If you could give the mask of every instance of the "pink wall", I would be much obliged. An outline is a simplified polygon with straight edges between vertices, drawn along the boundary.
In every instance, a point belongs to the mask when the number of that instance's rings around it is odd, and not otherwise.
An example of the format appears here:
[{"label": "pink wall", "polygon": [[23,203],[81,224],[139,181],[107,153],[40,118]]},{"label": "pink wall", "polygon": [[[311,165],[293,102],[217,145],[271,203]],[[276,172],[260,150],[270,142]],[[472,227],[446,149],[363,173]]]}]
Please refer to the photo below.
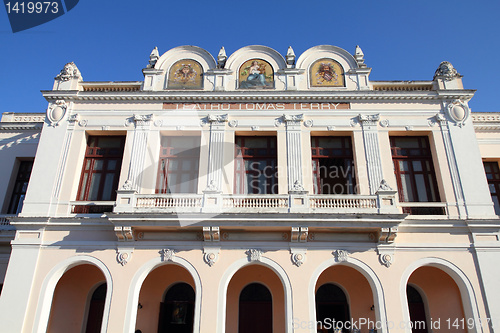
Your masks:
[{"label": "pink wall", "polygon": [[465,328],[460,321],[459,327],[449,326],[447,320],[450,319],[450,325],[457,319],[459,321],[464,318],[464,313],[459,289],[454,280],[446,272],[434,267],[420,267],[410,277],[408,283],[418,287],[417,289],[419,292],[423,291],[424,305],[427,298],[427,307],[430,319],[434,322],[440,320],[440,328],[434,325],[433,332],[448,332],[452,331],[457,333],[466,332],[467,324],[467,320],[465,320]]},{"label": "pink wall", "polygon": [[239,296],[244,287],[252,283],[261,283],[268,288],[272,295],[273,321],[273,333],[285,333],[285,304],[284,289],[281,281],[277,275],[270,269],[264,266],[253,264],[244,267],[234,274],[228,286],[227,292],[226,315],[226,333],[233,333],[238,332]]},{"label": "pink wall", "polygon": [[52,303],[50,318],[47,332],[56,333],[81,332],[84,324],[87,320],[85,312],[92,295],[95,286],[101,282],[105,282],[105,278],[99,268],[89,264],[83,264],[70,269],[62,276],[56,286]]},{"label": "pink wall", "polygon": [[140,329],[144,333],[155,333],[158,331],[158,327],[160,304],[163,300],[165,293],[169,287],[177,282],[184,282],[188,284],[196,291],[194,281],[189,272],[182,267],[174,264],[165,264],[155,269],[147,276],[142,285],[139,297],[139,302],[142,306],[142,308],[137,310],[137,314],[136,329]]}]

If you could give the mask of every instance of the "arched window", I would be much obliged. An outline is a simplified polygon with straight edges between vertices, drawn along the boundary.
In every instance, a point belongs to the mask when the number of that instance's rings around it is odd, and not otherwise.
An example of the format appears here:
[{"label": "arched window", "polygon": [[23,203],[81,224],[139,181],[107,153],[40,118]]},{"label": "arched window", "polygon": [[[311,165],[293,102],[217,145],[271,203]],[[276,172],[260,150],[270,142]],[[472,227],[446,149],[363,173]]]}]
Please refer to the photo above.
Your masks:
[{"label": "arched window", "polygon": [[[341,288],[333,284],[329,283],[321,286],[316,293],[316,319],[318,324],[317,331],[323,333],[334,332],[333,327],[330,326],[334,319],[336,323],[341,322],[344,324],[348,321],[350,321],[349,307],[346,295]],[[344,326],[335,326],[340,328]],[[347,332],[345,329],[343,332]]]},{"label": "arched window", "polygon": [[239,299],[239,325],[238,332],[241,333],[273,333],[272,302],[272,296],[268,288],[259,283],[253,283],[248,285],[241,291]]},{"label": "arched window", "polygon": [[309,74],[311,87],[341,87],[345,86],[344,74],[344,70],[342,66],[336,61],[332,59],[324,58],[316,61],[311,65]]},{"label": "arched window", "polygon": [[185,283],[177,283],[169,289],[165,296],[164,302],[160,303],[160,311],[158,333],[192,333],[193,331],[195,292],[189,284]]},{"label": "arched window", "polygon": [[412,333],[428,333],[425,311],[425,307],[424,302],[418,290],[410,286],[407,286],[407,298],[410,316],[410,320],[412,324]]},{"label": "arched window", "polygon": [[86,329],[86,333],[97,333],[101,332],[101,328],[104,309],[107,287],[106,283],[102,283],[93,293],[91,299],[88,313]]}]

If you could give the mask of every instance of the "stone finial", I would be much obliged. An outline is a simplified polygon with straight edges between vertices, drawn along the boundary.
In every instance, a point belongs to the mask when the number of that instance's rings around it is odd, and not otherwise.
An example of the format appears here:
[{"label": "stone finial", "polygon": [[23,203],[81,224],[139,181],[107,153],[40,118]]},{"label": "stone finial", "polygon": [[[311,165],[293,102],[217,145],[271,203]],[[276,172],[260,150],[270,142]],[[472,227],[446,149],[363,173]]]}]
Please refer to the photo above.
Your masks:
[{"label": "stone finial", "polygon": [[80,79],[81,78],[81,74],[74,62],[68,62],[63,68],[60,72],[55,78],[55,80],[64,81],[68,81],[75,78]]},{"label": "stone finial", "polygon": [[446,81],[450,81],[456,78],[460,78],[461,76],[449,61],[444,61],[440,63],[440,64],[434,75],[434,80],[437,78],[442,78]]},{"label": "stone finial", "polygon": [[364,62],[364,54],[361,48],[357,45],[355,50],[355,54],[354,56],[357,63],[359,67],[366,67],[366,65]]},{"label": "stone finial", "polygon": [[225,53],[225,48],[222,46],[218,54],[217,59],[217,68],[221,68],[220,69],[224,68],[227,58],[226,51]]},{"label": "stone finial", "polygon": [[159,58],[159,52],[157,47],[155,47],[152,51],[149,57],[149,63],[147,67],[148,68],[154,68],[154,67],[156,63]]},{"label": "stone finial", "polygon": [[289,68],[293,68],[295,64],[295,62],[296,56],[292,47],[290,45],[287,51],[286,58],[287,67],[288,66]]}]

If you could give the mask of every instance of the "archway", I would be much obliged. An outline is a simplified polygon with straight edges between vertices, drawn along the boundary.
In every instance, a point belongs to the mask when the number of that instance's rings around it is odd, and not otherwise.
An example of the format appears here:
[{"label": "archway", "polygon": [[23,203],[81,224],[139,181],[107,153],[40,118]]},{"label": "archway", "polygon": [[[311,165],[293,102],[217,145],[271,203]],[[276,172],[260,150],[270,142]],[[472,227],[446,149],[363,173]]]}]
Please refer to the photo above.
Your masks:
[{"label": "archway", "polygon": [[[107,292],[106,287],[106,278],[99,268],[90,264],[81,264],[70,269],[64,273],[57,283],[54,291],[47,329],[48,332],[79,332],[84,331],[90,333],[101,332],[103,319],[104,308],[104,304]],[[102,296],[99,291],[95,298],[102,298],[102,306],[92,306],[92,299],[99,286],[104,286],[104,292]],[[89,311],[92,310],[92,315]]]},{"label": "archway", "polygon": [[140,330],[143,332],[160,332],[189,333],[193,332],[194,315],[196,288],[192,275],[185,268],[175,264],[165,264],[156,268],[149,273],[145,279],[140,290],[137,306],[137,316],[135,330]]},{"label": "archway", "polygon": [[[358,328],[365,332],[371,329],[380,329],[380,327],[375,327],[377,322],[375,311],[375,301],[373,297],[373,290],[367,278],[356,269],[342,264],[338,264],[326,268],[319,276],[316,282],[314,292],[317,326],[318,332],[331,333],[335,327],[341,328],[343,332],[350,332],[351,328]],[[358,327],[352,327],[353,322],[357,323]],[[360,323],[364,323],[365,327],[359,327]]]},{"label": "archway", "polygon": [[96,288],[91,297],[86,322],[86,333],[97,333],[101,331],[102,321],[105,303],[107,288],[106,282],[102,284]]},{"label": "archway", "polygon": [[[226,333],[232,333],[237,332],[241,333],[252,332],[286,332],[286,323],[285,294],[283,285],[277,274],[272,270],[265,266],[256,264],[252,264],[244,267],[237,271],[232,277],[227,287],[226,302]],[[268,330],[253,330],[257,320],[262,321],[263,327]],[[251,310],[257,311],[259,316],[264,316],[258,319],[256,312],[247,312]],[[258,309],[255,303],[259,303],[263,307]],[[273,326],[269,327],[269,318]],[[240,316],[246,310],[246,315]]]},{"label": "archway", "polygon": [[[448,328],[458,333],[463,333],[467,332],[467,320],[464,314],[464,310],[460,290],[453,278],[438,267],[424,266],[416,269],[410,276],[408,280],[407,291],[408,308],[410,320],[413,325],[412,333],[448,331]],[[415,297],[413,290],[417,291],[422,298],[421,302],[424,307],[410,303],[410,297]],[[433,323],[440,322],[440,327],[431,327],[430,317]],[[425,310],[423,319],[421,310]],[[455,322],[456,326],[452,326]],[[418,316],[418,321],[415,320]]]}]

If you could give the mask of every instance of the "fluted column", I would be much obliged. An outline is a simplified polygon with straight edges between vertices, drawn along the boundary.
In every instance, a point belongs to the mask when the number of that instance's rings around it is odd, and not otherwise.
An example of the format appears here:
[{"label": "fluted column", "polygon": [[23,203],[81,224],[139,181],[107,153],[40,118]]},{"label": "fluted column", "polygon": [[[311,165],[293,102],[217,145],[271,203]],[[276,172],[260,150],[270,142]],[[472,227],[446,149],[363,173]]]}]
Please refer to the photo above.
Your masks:
[{"label": "fluted column", "polygon": [[288,191],[304,191],[302,173],[302,156],[301,151],[302,147],[301,142],[301,123],[304,119],[302,114],[297,115],[283,115],[283,120],[286,124],[286,139],[287,161],[288,187]]},{"label": "fluted column", "polygon": [[362,127],[365,154],[366,158],[367,170],[369,184],[370,190],[370,194],[375,194],[380,186],[383,176],[381,156],[379,143],[377,123],[380,118],[379,113],[374,115],[359,115],[358,119]]},{"label": "fluted column", "polygon": [[134,115],[133,119],[135,123],[135,128],[133,140],[127,181],[131,186],[131,188],[137,190],[141,187],[142,181],[142,176],[144,168],[145,154],[146,154],[151,121],[154,115],[150,114],[148,115]]},{"label": "fluted column", "polygon": [[224,147],[224,138],[225,124],[228,120],[227,113],[222,115],[210,115],[206,118],[210,124],[210,133],[208,166],[207,191],[217,192],[221,192],[222,186],[223,153]]}]

